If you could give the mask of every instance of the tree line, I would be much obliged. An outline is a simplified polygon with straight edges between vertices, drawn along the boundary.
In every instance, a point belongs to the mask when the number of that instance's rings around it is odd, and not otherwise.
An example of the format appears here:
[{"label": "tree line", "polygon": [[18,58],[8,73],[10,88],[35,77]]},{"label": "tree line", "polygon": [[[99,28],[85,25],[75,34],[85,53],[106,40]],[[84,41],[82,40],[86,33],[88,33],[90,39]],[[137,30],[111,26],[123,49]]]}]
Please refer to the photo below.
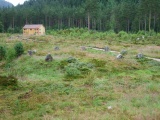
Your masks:
[{"label": "tree line", "polygon": [[42,24],[48,29],[62,29],[78,27],[79,28],[86,28],[101,31],[105,31],[112,30],[116,32],[123,31],[129,32],[148,31],[155,30],[153,31],[160,32],[160,0],[30,0],[21,5],[17,5],[16,7],[6,8],[0,8],[0,32],[19,32],[25,24]]}]

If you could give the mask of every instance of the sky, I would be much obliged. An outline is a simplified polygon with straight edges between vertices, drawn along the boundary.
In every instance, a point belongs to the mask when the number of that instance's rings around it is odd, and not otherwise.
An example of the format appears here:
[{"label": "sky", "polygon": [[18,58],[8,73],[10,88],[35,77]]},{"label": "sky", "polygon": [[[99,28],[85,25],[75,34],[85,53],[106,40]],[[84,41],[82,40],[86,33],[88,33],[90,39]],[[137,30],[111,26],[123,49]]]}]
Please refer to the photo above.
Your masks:
[{"label": "sky", "polygon": [[10,2],[11,3],[15,6],[19,4],[23,4],[25,2],[23,1],[27,1],[25,0],[4,0]]}]

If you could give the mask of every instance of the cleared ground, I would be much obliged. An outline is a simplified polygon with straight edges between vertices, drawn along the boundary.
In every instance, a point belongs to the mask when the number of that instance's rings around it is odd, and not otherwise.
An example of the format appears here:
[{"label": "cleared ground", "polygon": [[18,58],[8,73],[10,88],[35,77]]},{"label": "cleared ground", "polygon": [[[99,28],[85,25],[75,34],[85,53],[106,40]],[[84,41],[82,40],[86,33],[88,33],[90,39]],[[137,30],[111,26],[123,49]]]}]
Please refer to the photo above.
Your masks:
[{"label": "cleared ground", "polygon": [[[18,78],[18,87],[15,89],[11,89],[9,85],[6,89],[0,86],[0,119],[11,119],[19,120],[17,119],[51,120],[104,120],[160,120],[160,62],[145,58],[137,60],[135,56],[139,53],[143,53],[146,57],[160,58],[160,46],[152,44],[142,45],[144,44],[135,44],[128,42],[118,42],[112,41],[112,43],[108,42],[108,40],[90,39],[86,39],[82,40],[77,38],[59,37],[58,36],[54,37],[50,35],[40,37],[36,36],[26,37],[17,35],[9,36],[3,35],[0,42],[8,48],[12,47],[17,42],[22,42],[25,50],[25,53],[20,57],[13,60],[12,62],[8,63],[4,60],[0,62],[0,75],[11,75]],[[86,50],[82,50],[81,46],[89,46],[103,48],[107,46],[114,51],[118,51],[127,50],[127,53],[122,60],[117,60],[116,57],[118,53],[114,52],[106,52],[97,50],[90,48],[86,48]],[[52,55],[54,60],[51,62],[44,62],[45,56],[49,53]],[[33,56],[29,56],[27,52],[29,50],[36,50],[37,52]],[[56,51],[53,47],[58,46],[60,49]]]}]

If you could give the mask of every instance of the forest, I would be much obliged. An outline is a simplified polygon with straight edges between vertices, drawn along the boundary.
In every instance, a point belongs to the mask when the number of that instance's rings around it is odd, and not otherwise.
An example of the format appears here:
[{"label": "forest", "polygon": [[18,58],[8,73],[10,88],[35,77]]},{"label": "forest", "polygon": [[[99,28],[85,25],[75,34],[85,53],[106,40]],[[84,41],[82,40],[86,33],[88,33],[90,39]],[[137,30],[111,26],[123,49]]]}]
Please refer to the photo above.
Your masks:
[{"label": "forest", "polygon": [[106,31],[111,30],[116,32],[123,31],[134,33],[141,31],[151,31],[160,32],[160,0],[28,0],[22,5],[18,5],[14,7],[8,8],[0,8],[0,32],[20,32],[22,28],[25,24],[42,24],[48,29],[54,29],[79,28],[86,28],[99,31]]}]

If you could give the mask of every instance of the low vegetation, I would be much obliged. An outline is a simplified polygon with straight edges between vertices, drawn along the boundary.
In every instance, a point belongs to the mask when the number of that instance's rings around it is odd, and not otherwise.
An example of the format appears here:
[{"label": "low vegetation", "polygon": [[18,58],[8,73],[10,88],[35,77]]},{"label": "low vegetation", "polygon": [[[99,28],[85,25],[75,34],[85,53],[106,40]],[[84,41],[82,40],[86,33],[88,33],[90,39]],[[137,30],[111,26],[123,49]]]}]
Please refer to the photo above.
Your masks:
[{"label": "low vegetation", "polygon": [[[8,119],[46,120],[66,120],[70,119],[83,120],[91,120],[89,119],[100,120],[148,120],[152,119],[156,120],[160,119],[160,83],[160,62],[145,58],[137,59],[136,56],[139,53],[143,53],[145,57],[149,57],[160,58],[159,44],[160,38],[159,34],[151,36],[146,34],[143,39],[143,33],[134,34],[130,34],[122,32],[118,34],[111,32],[100,33],[93,31],[88,32],[86,29],[69,29],[68,30],[54,31],[48,31],[48,35],[44,36],[16,37],[16,34],[10,35],[0,34],[0,43],[1,41],[0,50],[0,114],[0,119],[10,120]],[[49,62],[45,62],[45,56],[49,53],[53,56],[53,61]],[[103,48],[107,46],[112,50],[108,52],[100,50],[92,49],[92,47]],[[124,58],[117,61],[116,57],[120,52],[123,52]],[[36,50],[36,53],[31,56],[28,55],[28,50]],[[86,50],[81,49],[81,46],[85,46]],[[59,50],[53,50],[57,45]]]}]

